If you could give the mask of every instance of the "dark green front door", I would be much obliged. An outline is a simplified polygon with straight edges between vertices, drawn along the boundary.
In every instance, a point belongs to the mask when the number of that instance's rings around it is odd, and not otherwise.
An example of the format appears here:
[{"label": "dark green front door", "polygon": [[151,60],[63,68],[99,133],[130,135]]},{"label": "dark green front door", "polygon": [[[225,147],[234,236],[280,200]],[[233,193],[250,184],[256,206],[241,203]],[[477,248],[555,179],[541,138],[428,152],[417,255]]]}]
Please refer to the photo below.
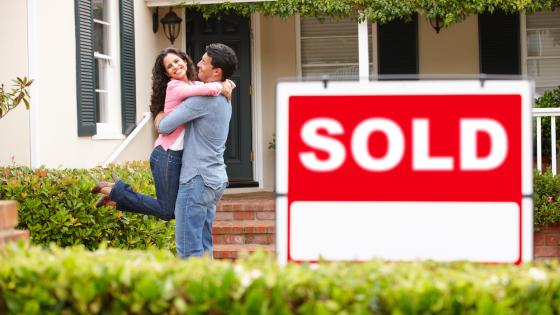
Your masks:
[{"label": "dark green front door", "polygon": [[250,186],[259,185],[253,181],[252,147],[251,98],[250,92],[251,72],[250,41],[250,22],[249,18],[236,15],[222,15],[205,20],[199,12],[186,10],[186,50],[196,64],[201,58],[204,53],[206,44],[217,42],[223,43],[229,46],[236,52],[238,59],[238,69],[231,78],[237,86],[233,93],[232,104],[232,114],[229,135],[226,145],[226,150],[224,157],[227,167],[227,171],[230,182],[230,187]]}]

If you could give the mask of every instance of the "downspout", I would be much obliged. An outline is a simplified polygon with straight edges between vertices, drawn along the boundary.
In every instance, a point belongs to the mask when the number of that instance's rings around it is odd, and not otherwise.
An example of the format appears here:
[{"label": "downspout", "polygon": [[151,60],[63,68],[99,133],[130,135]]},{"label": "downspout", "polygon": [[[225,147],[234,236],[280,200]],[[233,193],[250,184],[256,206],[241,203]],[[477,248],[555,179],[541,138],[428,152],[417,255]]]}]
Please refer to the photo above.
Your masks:
[{"label": "downspout", "polygon": [[38,0],[27,0],[27,36],[28,70],[28,74],[29,78],[34,80],[33,84],[29,87],[30,95],[30,113],[29,117],[30,149],[30,167],[37,168],[41,166],[41,161],[40,146],[41,142],[40,135],[40,95],[39,90],[40,82],[39,78],[38,47],[38,31],[37,26],[38,22],[37,5]]}]

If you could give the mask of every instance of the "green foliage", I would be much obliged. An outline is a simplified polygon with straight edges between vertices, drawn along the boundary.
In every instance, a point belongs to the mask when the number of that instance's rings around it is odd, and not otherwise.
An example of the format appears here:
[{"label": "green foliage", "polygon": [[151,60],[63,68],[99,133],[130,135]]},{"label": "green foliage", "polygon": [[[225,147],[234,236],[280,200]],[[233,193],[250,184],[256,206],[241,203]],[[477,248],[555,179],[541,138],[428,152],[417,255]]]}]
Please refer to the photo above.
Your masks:
[{"label": "green foliage", "polygon": [[359,264],[345,263],[325,263],[315,267],[304,264],[279,265],[270,257],[260,253],[234,263],[200,258],[181,261],[165,251],[126,251],[115,249],[102,249],[92,253],[79,247],[61,249],[56,247],[47,249],[11,245],[0,249],[0,313],[7,314],[263,314],[558,314],[560,310],[560,270],[556,261],[519,265],[484,265],[468,263],[446,263],[424,262],[392,263],[373,261]]},{"label": "green foliage", "polygon": [[[539,108],[547,108],[560,107],[560,86],[555,89],[551,91],[545,91],[544,95],[536,99],[535,98],[535,102],[534,107]],[[544,156],[551,156],[551,132],[550,123],[551,125],[551,119],[547,117],[543,117],[541,121],[541,149]],[[560,137],[558,131],[560,128],[557,123],[556,131],[557,139],[557,149],[560,144]],[[534,142],[535,147],[534,151],[536,154],[536,122],[533,128]]]},{"label": "green foliage", "polygon": [[320,19],[331,17],[336,18],[352,16],[361,21],[366,17],[369,21],[383,24],[396,19],[409,20],[414,14],[419,13],[428,18],[440,17],[446,26],[462,21],[465,17],[485,12],[492,12],[496,10],[501,10],[507,12],[516,12],[525,11],[530,13],[542,10],[550,10],[560,7],[560,0],[526,0],[522,1],[500,0],[409,0],[405,1],[399,0],[282,0],[258,2],[234,3],[227,2],[211,5],[201,5],[195,0],[185,0],[181,6],[191,7],[202,12],[206,16],[233,13],[244,15],[248,15],[255,12],[259,12],[265,16],[275,16],[286,18],[296,15],[316,17]]},{"label": "green foliage", "polygon": [[4,84],[0,84],[0,118],[4,117],[9,111],[14,109],[23,101],[27,109],[29,109],[29,100],[30,96],[28,90],[29,86],[33,83],[33,80],[29,80],[25,77],[22,78],[18,77],[14,81],[13,80],[14,84],[9,92],[4,88]]},{"label": "green foliage", "polygon": [[[82,244],[89,249],[97,249],[102,242],[106,242],[109,246],[129,249],[153,247],[165,248],[175,252],[173,222],[165,222],[153,217],[118,211],[108,207],[95,208],[94,204],[98,197],[90,192],[95,182],[110,179],[111,172],[115,172],[136,191],[154,196],[155,192],[152,176],[147,162],[132,162],[121,165],[112,165],[107,169],[96,168],[92,169],[31,169],[27,167],[0,167],[0,200],[15,200],[19,202],[19,228],[30,230],[33,244],[46,245],[53,243],[62,246]],[[549,169],[544,174],[534,171],[534,224],[537,226],[560,223],[560,176],[554,176]]]},{"label": "green foliage", "polygon": [[534,193],[533,197],[534,207],[534,225],[538,227],[539,226],[556,224],[560,223],[560,176],[553,176],[551,170],[549,169],[542,174],[536,170],[534,174]]},{"label": "green foliage", "polygon": [[173,224],[152,217],[118,211],[108,207],[94,208],[98,196],[90,192],[96,181],[110,178],[111,172],[115,172],[125,181],[131,184],[132,188],[139,192],[154,196],[155,192],[152,177],[147,162],[134,162],[105,169],[61,169],[57,170],[41,168],[34,170],[27,167],[0,167],[0,200],[15,200],[19,202],[19,228],[29,230],[33,244],[45,245],[52,243],[62,246],[81,244],[90,249],[97,249],[102,241],[113,247],[130,248],[143,248],[154,246],[174,251],[174,237]]}]

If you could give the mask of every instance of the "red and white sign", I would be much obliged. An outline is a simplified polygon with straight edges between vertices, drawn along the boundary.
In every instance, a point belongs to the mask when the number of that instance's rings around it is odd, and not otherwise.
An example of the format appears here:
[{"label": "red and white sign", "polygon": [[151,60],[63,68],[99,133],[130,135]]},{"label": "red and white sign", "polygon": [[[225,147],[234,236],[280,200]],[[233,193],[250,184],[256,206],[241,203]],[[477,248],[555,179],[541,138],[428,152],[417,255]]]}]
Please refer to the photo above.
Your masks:
[{"label": "red and white sign", "polygon": [[385,82],[329,82],[326,86],[321,82],[280,82],[277,87],[277,251],[280,261],[350,260],[355,261],[379,258],[390,260],[432,259],[442,261],[465,260],[481,262],[518,263],[532,259],[532,227],[531,84],[525,81],[430,81]]}]

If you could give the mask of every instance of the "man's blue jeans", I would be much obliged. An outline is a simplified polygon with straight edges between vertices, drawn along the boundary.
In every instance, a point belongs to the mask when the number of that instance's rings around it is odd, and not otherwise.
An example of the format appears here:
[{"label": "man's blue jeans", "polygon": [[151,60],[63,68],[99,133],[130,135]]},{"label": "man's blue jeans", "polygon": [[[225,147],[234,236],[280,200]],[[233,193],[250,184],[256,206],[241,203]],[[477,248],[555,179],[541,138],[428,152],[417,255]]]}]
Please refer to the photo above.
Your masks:
[{"label": "man's blue jeans", "polygon": [[206,253],[207,255],[212,256],[213,245],[212,238],[212,224],[216,211],[216,204],[220,199],[228,183],[225,183],[216,189],[206,186],[201,176],[197,175],[186,183],[180,183],[175,210],[176,223],[175,232],[177,252],[181,258],[187,258],[191,256],[202,256]]},{"label": "man's blue jeans", "polygon": [[150,159],[150,166],[154,180],[157,199],[150,196],[135,192],[129,185],[120,180],[114,185],[109,196],[111,200],[117,202],[117,209],[142,214],[152,215],[166,221],[174,219],[174,213],[179,185],[179,180],[181,167],[182,151],[164,150],[161,146],[157,146],[152,152]]}]

